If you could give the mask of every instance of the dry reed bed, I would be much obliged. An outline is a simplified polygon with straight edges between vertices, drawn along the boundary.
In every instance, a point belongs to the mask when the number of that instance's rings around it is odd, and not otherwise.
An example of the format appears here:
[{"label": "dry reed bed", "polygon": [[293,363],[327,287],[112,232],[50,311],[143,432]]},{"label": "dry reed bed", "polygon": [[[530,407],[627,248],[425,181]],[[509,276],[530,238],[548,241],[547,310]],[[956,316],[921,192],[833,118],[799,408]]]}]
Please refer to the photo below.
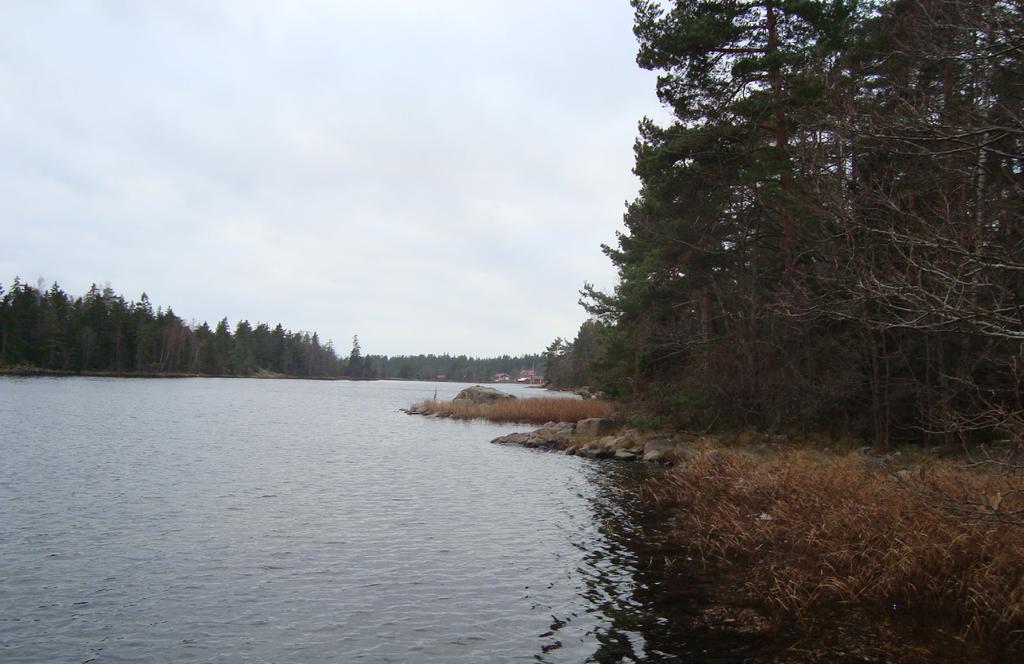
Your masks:
[{"label": "dry reed bed", "polygon": [[606,417],[614,414],[614,407],[611,402],[600,400],[587,400],[551,397],[534,397],[517,399],[502,399],[489,404],[479,404],[465,401],[427,400],[417,404],[413,407],[421,412],[428,412],[439,416],[460,419],[484,419],[496,422],[518,422],[536,424],[543,424],[549,422],[575,422],[582,419],[597,417]]},{"label": "dry reed bed", "polygon": [[944,508],[951,504],[965,505],[974,497],[1007,510],[1020,509],[1022,501],[1008,478],[965,470],[943,461],[898,477],[856,455],[830,458],[808,451],[789,451],[759,458],[734,452],[706,450],[662,480],[653,481],[644,488],[649,497],[677,508],[679,533],[702,560],[742,565],[750,594],[778,612],[810,621],[816,608],[840,605],[861,610],[863,615],[896,614],[924,624],[939,624],[960,630],[963,636],[1018,650],[1024,622],[1024,527],[988,521],[985,508],[977,508],[970,518]]}]

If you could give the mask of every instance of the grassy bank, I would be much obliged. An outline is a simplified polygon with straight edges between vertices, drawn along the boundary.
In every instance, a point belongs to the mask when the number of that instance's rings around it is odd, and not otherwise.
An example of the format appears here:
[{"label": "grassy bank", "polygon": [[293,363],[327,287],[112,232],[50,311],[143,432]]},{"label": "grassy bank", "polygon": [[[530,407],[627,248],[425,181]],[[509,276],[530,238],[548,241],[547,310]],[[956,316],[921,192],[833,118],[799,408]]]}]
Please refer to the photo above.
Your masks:
[{"label": "grassy bank", "polygon": [[913,625],[945,627],[972,641],[1011,651],[1019,651],[1024,623],[1024,527],[1006,522],[1005,515],[1024,508],[1024,501],[1011,477],[980,472],[938,459],[900,471],[856,454],[829,456],[811,450],[783,450],[757,456],[734,450],[710,448],[645,486],[646,497],[670,508],[680,546],[706,564],[739,571],[752,598],[763,601],[780,616],[791,616],[812,623],[818,610],[841,608],[845,617],[867,620],[904,620]]},{"label": "grassy bank", "polygon": [[483,419],[495,422],[517,422],[535,424],[543,424],[549,422],[575,422],[582,419],[597,417],[607,417],[614,414],[615,408],[611,402],[600,400],[586,400],[551,397],[534,397],[536,398],[504,399],[487,404],[480,404],[467,401],[437,400],[430,399],[416,404],[409,411],[459,419]]}]

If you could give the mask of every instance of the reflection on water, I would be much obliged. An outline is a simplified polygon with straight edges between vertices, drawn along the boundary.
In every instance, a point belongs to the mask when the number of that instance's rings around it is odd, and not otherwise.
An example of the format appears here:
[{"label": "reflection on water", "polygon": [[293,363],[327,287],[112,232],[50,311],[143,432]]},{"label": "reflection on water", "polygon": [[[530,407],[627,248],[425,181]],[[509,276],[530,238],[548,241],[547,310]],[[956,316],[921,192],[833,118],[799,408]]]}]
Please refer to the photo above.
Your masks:
[{"label": "reflection on water", "polygon": [[[585,634],[592,647],[586,661],[603,662],[650,662],[671,661],[736,662],[758,655],[767,645],[763,637],[732,632],[714,634],[694,626],[694,619],[706,604],[710,580],[702,580],[692,565],[681,565],[691,570],[689,574],[665,573],[666,557],[678,561],[679,547],[671,544],[664,514],[656,507],[639,500],[639,484],[664,470],[636,464],[596,463],[584,471],[595,491],[589,496],[594,530],[575,543],[583,553],[577,572],[582,582],[578,592],[588,605],[587,614],[600,616],[602,620]],[[541,655],[537,661],[558,661]],[[567,620],[558,622],[564,631]]]},{"label": "reflection on water", "polygon": [[[651,561],[664,554],[634,491],[640,466],[603,463],[487,443],[517,427],[408,417],[397,410],[427,396],[451,397],[462,385],[397,382],[368,383],[210,379],[155,380],[2,378],[0,390],[0,662],[161,660],[178,661],[558,662],[711,659],[683,619],[700,588],[667,586]],[[508,385],[525,397],[538,392]]]}]

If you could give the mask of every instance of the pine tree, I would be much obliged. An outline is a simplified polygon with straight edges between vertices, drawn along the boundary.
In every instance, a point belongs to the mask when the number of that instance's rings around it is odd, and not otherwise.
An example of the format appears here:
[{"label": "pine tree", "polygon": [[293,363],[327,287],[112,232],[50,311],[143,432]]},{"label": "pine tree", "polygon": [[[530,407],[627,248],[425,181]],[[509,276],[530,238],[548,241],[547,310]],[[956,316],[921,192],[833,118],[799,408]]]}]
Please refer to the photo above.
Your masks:
[{"label": "pine tree", "polygon": [[364,364],[358,337],[358,335],[353,336],[352,346],[348,361],[347,375],[351,378],[358,379],[364,377]]}]

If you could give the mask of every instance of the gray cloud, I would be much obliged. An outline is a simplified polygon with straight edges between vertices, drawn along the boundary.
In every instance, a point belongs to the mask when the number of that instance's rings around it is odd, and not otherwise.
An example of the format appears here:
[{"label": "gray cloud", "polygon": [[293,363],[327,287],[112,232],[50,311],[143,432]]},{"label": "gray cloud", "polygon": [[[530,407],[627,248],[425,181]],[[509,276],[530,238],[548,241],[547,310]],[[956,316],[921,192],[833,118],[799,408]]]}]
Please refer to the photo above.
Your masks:
[{"label": "gray cloud", "polygon": [[265,320],[319,332],[343,349],[357,332],[366,352],[516,353],[539,350],[557,335],[572,335],[584,315],[575,302],[584,279],[609,287],[615,276],[598,244],[614,241],[625,201],[635,195],[631,148],[640,116],[660,114],[653,92],[653,76],[635,67],[630,8],[625,1],[270,3],[272,2],[99,2],[27,3],[7,9],[0,33],[0,276],[45,277],[78,294],[95,280],[135,298],[143,291],[189,320]]}]

